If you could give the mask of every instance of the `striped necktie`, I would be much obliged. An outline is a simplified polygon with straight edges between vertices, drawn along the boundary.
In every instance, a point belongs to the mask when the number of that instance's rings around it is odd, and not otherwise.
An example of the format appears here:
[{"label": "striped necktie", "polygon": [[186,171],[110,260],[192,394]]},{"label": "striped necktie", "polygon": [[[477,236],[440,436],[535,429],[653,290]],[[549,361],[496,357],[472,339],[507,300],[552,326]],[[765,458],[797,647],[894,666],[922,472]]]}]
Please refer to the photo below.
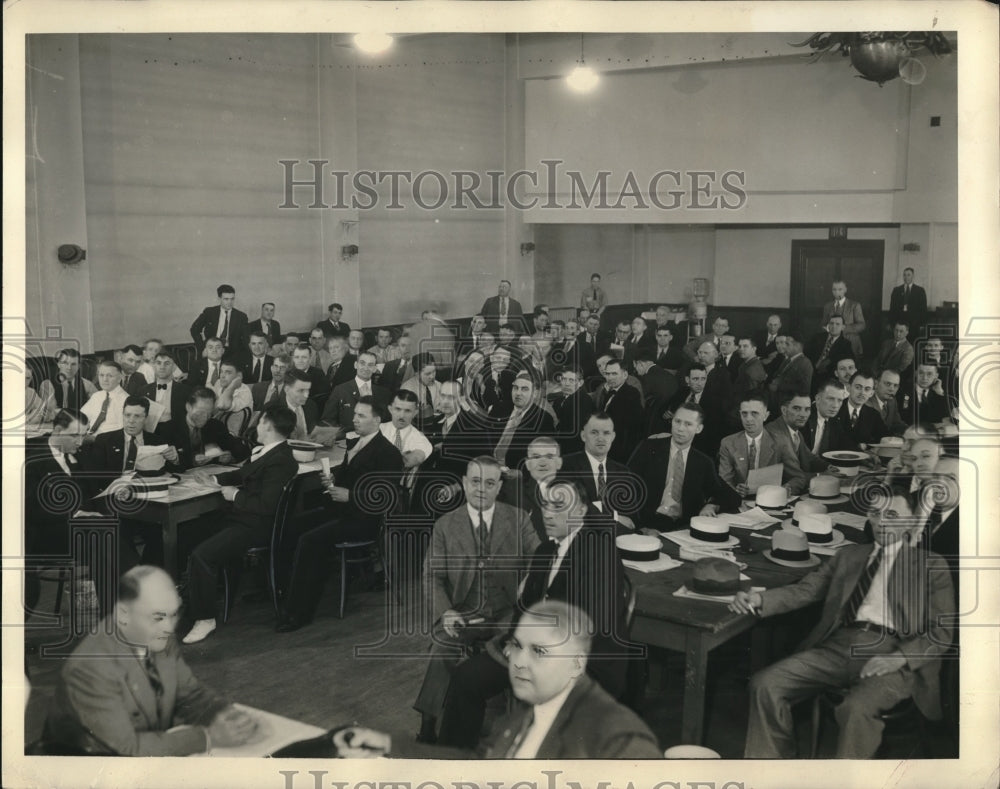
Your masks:
[{"label": "striped necktie", "polygon": [[876,544],[871,559],[862,573],[844,609],[843,623],[848,624],[853,623],[861,606],[871,587],[872,583],[881,563],[884,552],[880,545]]}]

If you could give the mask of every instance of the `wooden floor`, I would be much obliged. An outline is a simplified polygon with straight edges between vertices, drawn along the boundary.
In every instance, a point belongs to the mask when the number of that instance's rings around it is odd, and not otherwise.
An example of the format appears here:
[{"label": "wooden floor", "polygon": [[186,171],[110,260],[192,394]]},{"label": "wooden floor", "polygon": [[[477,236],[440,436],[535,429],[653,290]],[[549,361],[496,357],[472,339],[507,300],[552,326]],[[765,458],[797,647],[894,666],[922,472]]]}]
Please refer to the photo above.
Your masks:
[{"label": "wooden floor", "polygon": [[[368,591],[365,584],[354,582],[342,621],[337,612],[337,589],[328,587],[315,622],[291,634],[276,634],[270,601],[239,600],[228,622],[200,644],[183,647],[185,658],[200,680],[234,700],[326,728],[354,722],[391,733],[396,738],[413,738],[419,726],[419,715],[411,708],[423,676],[427,638],[415,627],[407,633],[407,616],[415,614],[413,606],[403,607],[399,621],[388,628],[385,590]],[[747,633],[711,653],[705,743],[725,758],[741,758],[746,729],[749,638]],[[678,653],[656,653],[650,657],[656,669],[637,708],[665,748],[679,743],[684,664]],[[59,642],[67,628],[28,632],[26,666],[33,688],[26,712],[25,741],[30,742],[39,737],[62,658],[40,658],[37,649],[41,644]],[[53,610],[52,585],[46,584],[39,610]],[[827,726],[826,748],[832,747],[835,725]],[[896,755],[906,756],[910,746],[905,742]]]}]

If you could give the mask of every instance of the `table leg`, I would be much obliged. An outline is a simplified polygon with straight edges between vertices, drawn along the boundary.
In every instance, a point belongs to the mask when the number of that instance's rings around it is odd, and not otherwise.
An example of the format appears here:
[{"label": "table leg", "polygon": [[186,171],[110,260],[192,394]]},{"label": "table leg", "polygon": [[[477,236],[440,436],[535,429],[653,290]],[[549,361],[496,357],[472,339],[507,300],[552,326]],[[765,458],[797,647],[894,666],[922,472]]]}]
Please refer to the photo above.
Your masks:
[{"label": "table leg", "polygon": [[175,582],[179,581],[178,564],[178,550],[177,529],[178,523],[172,512],[163,521],[163,532],[162,536],[163,546],[164,568],[171,576]]},{"label": "table leg", "polygon": [[701,633],[692,629],[685,636],[685,676],[682,718],[682,744],[702,745],[705,706],[708,647]]}]

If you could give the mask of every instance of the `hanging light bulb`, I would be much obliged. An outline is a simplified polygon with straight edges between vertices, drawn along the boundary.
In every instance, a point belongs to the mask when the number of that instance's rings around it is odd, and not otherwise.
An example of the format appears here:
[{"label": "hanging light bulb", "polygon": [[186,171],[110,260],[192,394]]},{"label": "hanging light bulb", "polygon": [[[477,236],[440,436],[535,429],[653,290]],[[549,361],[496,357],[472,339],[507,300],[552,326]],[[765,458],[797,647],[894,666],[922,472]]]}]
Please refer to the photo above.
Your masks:
[{"label": "hanging light bulb", "polygon": [[581,93],[590,91],[596,86],[599,80],[598,74],[592,69],[585,64],[583,37],[581,33],[581,56],[575,69],[566,77],[566,81],[570,88],[575,91]]},{"label": "hanging light bulb", "polygon": [[392,46],[394,40],[392,36],[384,33],[359,33],[354,35],[354,43],[357,48],[366,53],[371,54],[377,54],[385,51]]}]

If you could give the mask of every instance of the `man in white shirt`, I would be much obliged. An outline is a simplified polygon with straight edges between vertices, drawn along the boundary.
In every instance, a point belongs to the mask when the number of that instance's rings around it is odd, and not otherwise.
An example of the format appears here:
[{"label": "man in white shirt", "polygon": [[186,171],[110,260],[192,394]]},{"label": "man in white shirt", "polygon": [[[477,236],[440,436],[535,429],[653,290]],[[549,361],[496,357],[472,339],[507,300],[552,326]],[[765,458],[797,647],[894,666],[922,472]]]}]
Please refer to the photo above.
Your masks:
[{"label": "man in white shirt", "polygon": [[141,393],[147,399],[163,407],[154,432],[161,433],[175,416],[179,418],[184,414],[184,403],[192,391],[187,385],[176,380],[174,374],[176,367],[170,353],[160,350],[153,361],[154,375],[154,381],[146,386]]},{"label": "man in white shirt", "polygon": [[260,331],[253,331],[249,337],[249,345],[250,357],[242,367],[243,377],[248,385],[269,381],[271,377],[271,364],[274,358],[268,354],[269,344],[266,336]]},{"label": "man in white shirt", "polygon": [[779,444],[774,441],[771,434],[764,430],[764,424],[769,415],[763,396],[751,394],[743,398],[739,405],[739,412],[743,430],[722,439],[719,452],[719,477],[744,498],[756,493],[756,487],[749,486],[749,475],[753,471],[779,463],[783,465],[782,481],[786,483],[785,470],[796,463],[796,459],[787,450],[784,444]]},{"label": "man in white shirt", "polygon": [[154,338],[146,340],[142,347],[142,358],[140,363],[137,368],[137,372],[141,373],[148,383],[152,383],[156,379],[154,365],[156,356],[163,350],[163,345],[161,340]]},{"label": "man in white shirt", "polygon": [[225,352],[225,347],[221,339],[214,337],[210,337],[205,344],[202,358],[197,363],[191,378],[192,385],[197,386],[213,387],[218,381],[221,370],[220,366]]},{"label": "man in white shirt", "polygon": [[94,393],[81,408],[81,412],[87,417],[90,427],[88,433],[89,437],[121,429],[122,425],[122,410],[129,395],[120,385],[122,377],[121,366],[115,361],[105,360],[100,363],[97,373],[99,390]]},{"label": "man in white shirt", "polygon": [[247,418],[244,423],[248,420],[253,404],[252,394],[250,388],[242,382],[242,376],[235,361],[231,359],[224,359],[220,364],[220,377],[216,384],[209,387],[217,394],[216,411],[213,417],[226,421],[227,427],[235,434],[240,433],[238,425],[228,425],[227,416],[245,410]]},{"label": "man in white shirt", "polygon": [[400,358],[400,352],[398,348],[392,344],[392,334],[390,330],[385,328],[377,330],[376,340],[376,344],[367,350],[376,356],[377,363],[382,364]]},{"label": "man in white shirt", "polygon": [[317,411],[316,406],[310,396],[311,382],[301,370],[294,367],[286,371],[284,390],[285,401],[283,405],[293,412],[296,418],[295,426],[288,437],[295,440],[303,440],[309,438],[316,424],[317,418]]},{"label": "man in white shirt", "polygon": [[400,482],[404,499],[404,505],[407,510],[414,486],[417,471],[423,461],[431,455],[433,448],[429,440],[412,424],[418,413],[418,398],[414,392],[401,388],[396,394],[389,408],[390,421],[379,425],[383,436],[401,452],[403,463],[403,472]]}]

